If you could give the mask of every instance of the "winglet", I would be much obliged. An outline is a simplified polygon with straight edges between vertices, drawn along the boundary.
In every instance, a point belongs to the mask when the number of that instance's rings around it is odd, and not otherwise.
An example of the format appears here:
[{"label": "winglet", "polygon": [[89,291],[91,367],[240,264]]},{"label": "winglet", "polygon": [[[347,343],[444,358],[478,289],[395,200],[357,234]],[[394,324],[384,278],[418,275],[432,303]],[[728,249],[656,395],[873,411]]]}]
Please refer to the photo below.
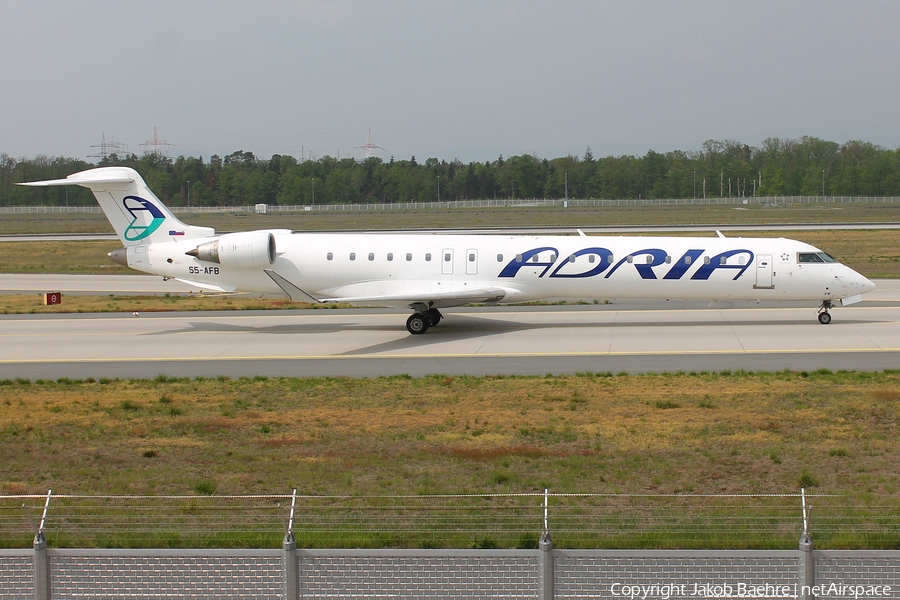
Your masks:
[{"label": "winglet", "polygon": [[266,274],[295,302],[307,302],[320,303],[323,301],[316,298],[307,293],[271,269],[263,269]]}]

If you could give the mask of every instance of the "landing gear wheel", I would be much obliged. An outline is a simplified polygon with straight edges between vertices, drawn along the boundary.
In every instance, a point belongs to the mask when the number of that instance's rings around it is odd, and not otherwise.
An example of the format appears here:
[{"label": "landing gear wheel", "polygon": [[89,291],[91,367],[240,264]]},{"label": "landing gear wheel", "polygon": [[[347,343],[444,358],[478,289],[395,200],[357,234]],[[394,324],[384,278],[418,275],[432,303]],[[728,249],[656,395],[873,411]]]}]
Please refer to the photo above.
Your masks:
[{"label": "landing gear wheel", "polygon": [[822,304],[818,310],[818,320],[821,324],[826,325],[831,322],[832,318],[828,311],[834,306],[831,300],[824,300]]},{"label": "landing gear wheel", "polygon": [[437,326],[443,317],[438,309],[432,308],[425,313],[428,319],[430,326]]},{"label": "landing gear wheel", "polygon": [[429,319],[426,316],[419,313],[415,313],[408,318],[406,325],[408,332],[412,334],[422,334],[426,332],[430,325]]}]

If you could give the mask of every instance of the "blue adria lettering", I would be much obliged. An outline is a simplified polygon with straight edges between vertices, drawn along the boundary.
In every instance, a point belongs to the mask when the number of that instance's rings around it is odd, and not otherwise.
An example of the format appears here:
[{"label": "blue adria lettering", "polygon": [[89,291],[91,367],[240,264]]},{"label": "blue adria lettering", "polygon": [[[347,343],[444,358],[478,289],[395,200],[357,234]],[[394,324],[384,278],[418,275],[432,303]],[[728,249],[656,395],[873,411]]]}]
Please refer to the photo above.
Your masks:
[{"label": "blue adria lettering", "polygon": [[[602,275],[609,279],[625,265],[632,265],[643,280],[655,280],[660,278],[654,269],[673,261],[664,249],[652,248],[633,251],[612,265],[612,251],[602,247],[590,247],[581,249],[567,256],[561,256],[555,247],[538,247],[521,253],[505,265],[498,277],[514,278],[523,267],[540,269],[536,274],[540,279],[550,272],[548,278],[587,278]],[[746,249],[736,249],[723,252],[703,260],[704,249],[689,249],[661,277],[666,280],[680,280],[691,270],[696,269],[689,280],[705,281],[709,279],[717,269],[728,269],[738,271],[732,279],[737,280],[753,263],[754,253]],[[586,269],[583,261],[575,260],[584,255],[591,258]]]},{"label": "blue adria lettering", "polygon": [[703,264],[691,278],[693,280],[708,280],[711,274],[718,269],[735,269],[739,272],[732,278],[736,281],[753,262],[753,253],[748,250],[739,249],[723,252],[713,257],[708,264]]},{"label": "blue adria lettering", "polygon": [[573,272],[572,261],[567,257],[563,258],[560,263],[549,276],[553,278],[585,278],[595,276],[606,270],[610,265],[607,257],[613,255],[609,250],[601,247],[593,247],[580,250],[572,254],[571,257],[576,258],[580,256],[593,255],[597,257],[595,265],[587,271],[583,272]]},{"label": "blue adria lettering", "polygon": [[[542,277],[554,263],[558,254],[557,248],[549,247],[540,247],[522,253],[508,263],[498,276],[501,277],[515,277],[521,267],[536,267],[541,266],[545,267],[538,277]],[[548,253],[548,257],[553,258],[548,262],[542,262],[540,259],[540,253]],[[531,260],[537,256],[537,261]]]},{"label": "blue adria lettering", "polygon": [[[652,267],[664,264],[667,254],[663,249],[644,249],[632,253],[618,262],[609,273],[606,274],[605,278],[609,278],[624,263],[630,258],[642,279],[657,279]],[[650,260],[640,260],[640,257],[650,257]]]}]

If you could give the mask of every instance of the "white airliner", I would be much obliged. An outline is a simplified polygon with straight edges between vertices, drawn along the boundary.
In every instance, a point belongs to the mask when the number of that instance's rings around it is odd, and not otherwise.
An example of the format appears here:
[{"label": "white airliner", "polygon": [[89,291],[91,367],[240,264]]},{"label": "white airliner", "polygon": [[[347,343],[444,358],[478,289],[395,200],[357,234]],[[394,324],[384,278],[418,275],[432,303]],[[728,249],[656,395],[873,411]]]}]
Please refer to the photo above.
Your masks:
[{"label": "white airliner", "polygon": [[415,312],[407,321],[408,332],[420,335],[443,318],[438,309],[472,303],[513,303],[551,298],[612,298],[819,301],[818,319],[823,325],[831,322],[830,308],[859,302],[862,294],[876,288],[870,280],[807,243],[785,239],[706,237],[630,237],[584,236],[557,236],[295,233],[284,228],[217,235],[212,228],[187,225],[175,217],[149,189],[136,171],[121,166],[86,170],[63,179],[21,184],[33,186],[79,185],[91,189],[125,247],[109,253],[112,261],[140,271],[175,279],[206,290],[287,295],[294,301],[375,305],[410,308]]}]

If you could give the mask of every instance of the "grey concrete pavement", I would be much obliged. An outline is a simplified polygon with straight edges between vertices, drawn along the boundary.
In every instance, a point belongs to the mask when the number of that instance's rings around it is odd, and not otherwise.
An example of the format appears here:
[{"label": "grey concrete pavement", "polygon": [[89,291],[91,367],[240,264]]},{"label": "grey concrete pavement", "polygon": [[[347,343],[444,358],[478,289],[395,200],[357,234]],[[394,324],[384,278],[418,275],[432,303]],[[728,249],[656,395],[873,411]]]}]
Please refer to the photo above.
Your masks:
[{"label": "grey concrete pavement", "polygon": [[404,312],[377,310],[316,310],[271,312],[119,314],[97,315],[6,316],[0,319],[0,378],[154,377],[161,373],[180,376],[315,376],[326,375],[371,376],[395,374],[534,374],[614,371],[791,370],[833,369],[872,370],[900,367],[900,309],[894,302],[868,302],[834,310],[834,323],[824,327],[815,320],[815,306],[701,308],[685,303],[658,303],[632,308],[616,305],[509,308],[468,308],[445,311],[446,320],[423,335],[413,336],[406,333]]}]

